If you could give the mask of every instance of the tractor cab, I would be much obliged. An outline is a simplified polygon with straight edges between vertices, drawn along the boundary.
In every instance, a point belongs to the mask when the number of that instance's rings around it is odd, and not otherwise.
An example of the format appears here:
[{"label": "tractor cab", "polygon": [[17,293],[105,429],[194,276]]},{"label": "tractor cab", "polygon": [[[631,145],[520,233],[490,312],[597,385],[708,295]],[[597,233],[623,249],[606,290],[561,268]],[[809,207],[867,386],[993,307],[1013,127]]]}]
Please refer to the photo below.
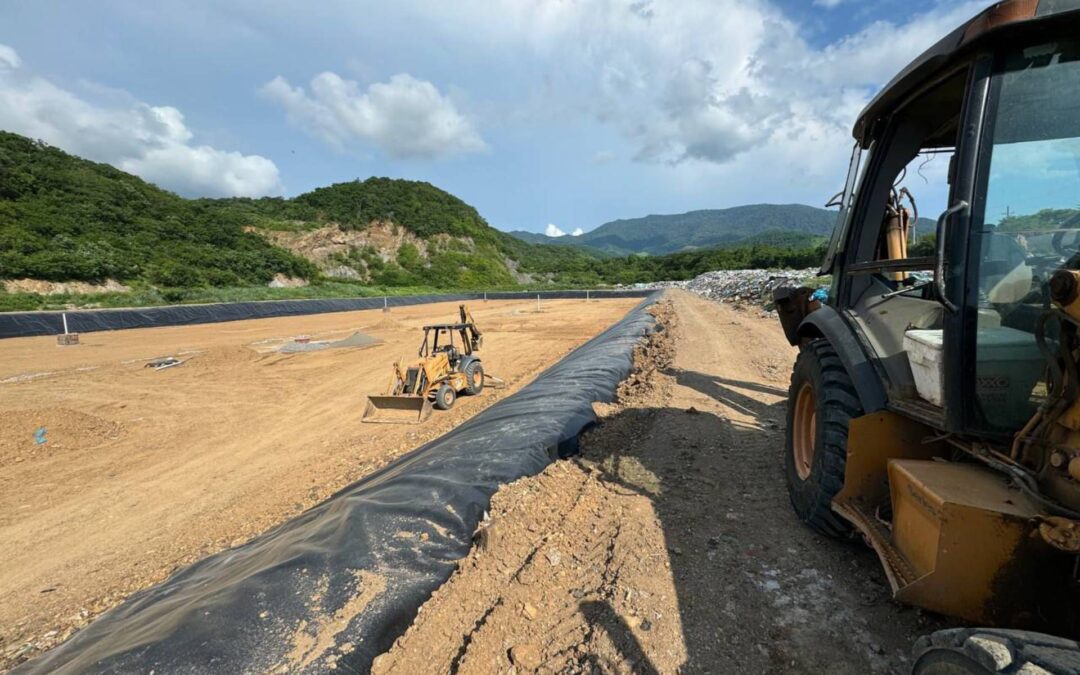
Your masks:
[{"label": "tractor cab", "polygon": [[854,127],[855,142],[844,191],[834,200],[842,210],[820,273],[833,275],[828,304],[853,326],[881,386],[877,401],[943,429],[1003,440],[1011,438],[1047,399],[1044,349],[1053,348],[1060,325],[1039,318],[1052,306],[1051,280],[1056,271],[1080,269],[1080,43],[1077,32],[1079,3],[1001,2],[942,40],[898,75],[865,109]]},{"label": "tractor cab", "polygon": [[[853,126],[854,146],[843,190],[829,202],[841,209],[820,273],[828,279],[828,292],[781,288],[774,297],[786,336],[799,348],[789,392],[785,468],[789,497],[798,517],[820,533],[837,537],[861,536],[876,550],[897,600],[981,625],[1040,631],[1080,638],[1080,0],[1010,0],[994,4],[945,37],[906,67],[867,106]],[[958,633],[923,643],[914,673],[991,673],[970,658],[972,646],[951,644]],[[996,631],[984,639],[1010,645],[1056,643],[1075,673],[1080,644],[1030,633]],[[1035,660],[1043,671],[1059,672],[1052,659]]]},{"label": "tractor cab", "polygon": [[[478,349],[482,344],[482,340],[478,334],[473,335],[474,324],[468,323],[457,323],[453,324],[442,324],[423,326],[424,337],[418,352],[419,358],[436,357],[446,357],[449,367],[457,367],[462,357],[472,356],[474,349]],[[460,337],[456,342],[455,334]]]}]

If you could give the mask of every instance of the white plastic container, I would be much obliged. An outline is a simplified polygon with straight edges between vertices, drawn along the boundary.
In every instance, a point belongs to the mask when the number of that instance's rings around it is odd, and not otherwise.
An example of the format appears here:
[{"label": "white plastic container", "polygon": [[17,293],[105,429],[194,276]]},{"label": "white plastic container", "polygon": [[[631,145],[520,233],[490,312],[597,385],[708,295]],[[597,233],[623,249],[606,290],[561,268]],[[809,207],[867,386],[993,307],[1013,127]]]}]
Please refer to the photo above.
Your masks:
[{"label": "white plastic container", "polygon": [[[999,424],[1023,423],[1030,414],[1030,396],[1044,369],[1044,362],[1031,333],[1004,326],[987,326],[977,329],[977,357],[975,390],[985,415]],[[943,406],[944,360],[942,330],[910,330],[905,333],[903,342],[919,396],[937,406]]]},{"label": "white plastic container", "polygon": [[909,330],[904,334],[903,345],[907,354],[918,394],[921,398],[937,406],[943,406],[944,398],[943,392],[944,374],[943,330]]}]

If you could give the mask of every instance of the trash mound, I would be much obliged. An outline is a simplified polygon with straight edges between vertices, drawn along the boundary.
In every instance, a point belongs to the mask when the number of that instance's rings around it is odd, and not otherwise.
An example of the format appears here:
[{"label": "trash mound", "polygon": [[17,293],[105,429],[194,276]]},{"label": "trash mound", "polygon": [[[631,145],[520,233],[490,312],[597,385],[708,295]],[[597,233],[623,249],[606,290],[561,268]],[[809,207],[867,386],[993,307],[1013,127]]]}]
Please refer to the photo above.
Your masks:
[{"label": "trash mound", "polygon": [[294,353],[320,351],[326,349],[351,347],[362,348],[382,344],[384,340],[356,331],[352,336],[338,341],[290,342],[283,345],[277,350],[281,353]]},{"label": "trash mound", "polygon": [[818,279],[817,269],[812,268],[798,270],[784,269],[769,270],[765,269],[730,270],[707,272],[689,281],[678,281],[660,282],[650,285],[651,288],[681,288],[712,300],[733,302],[739,304],[750,304],[772,308],[774,289],[789,286],[794,287],[806,285],[815,285]]}]

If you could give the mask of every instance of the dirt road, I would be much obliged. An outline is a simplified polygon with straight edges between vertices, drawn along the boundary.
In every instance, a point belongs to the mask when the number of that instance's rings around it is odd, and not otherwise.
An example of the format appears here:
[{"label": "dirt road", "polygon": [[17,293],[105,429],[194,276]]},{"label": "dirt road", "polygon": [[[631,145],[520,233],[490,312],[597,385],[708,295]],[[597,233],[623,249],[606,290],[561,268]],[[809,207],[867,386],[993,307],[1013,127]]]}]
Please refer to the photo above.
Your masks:
[{"label": "dirt road", "polygon": [[582,457],[556,463],[539,476],[516,482],[497,493],[477,545],[451,580],[425,605],[407,634],[374,664],[376,673],[451,672],[465,673],[516,672],[723,673],[907,673],[909,647],[917,635],[941,627],[936,619],[894,604],[875,556],[860,544],[826,540],[804,528],[791,513],[784,487],[782,457],[786,388],[795,350],[787,344],[774,319],[706,301],[678,290],[659,314],[666,327],[638,356],[636,373],[622,385],[618,404],[600,410],[602,423],[584,438]]},{"label": "dirt road", "polygon": [[[624,315],[637,299],[593,301],[547,301],[537,314],[535,301],[473,303],[471,309],[486,338],[482,355],[488,372],[506,378],[510,388],[462,398],[451,412],[438,412],[422,426],[360,424],[364,394],[384,392],[394,359],[415,354],[422,324],[452,320],[457,306],[451,303],[373,311],[87,334],[78,347],[58,347],[52,337],[0,340],[0,602],[0,670],[54,644],[131,593],[165,578],[173,569],[242,542],[305,509],[399,455],[443,433],[520,386],[550,364]],[[358,331],[385,341],[377,346],[282,354],[275,349],[303,333],[315,340],[347,338]],[[169,355],[190,360],[161,372],[143,367],[149,359]]]}]

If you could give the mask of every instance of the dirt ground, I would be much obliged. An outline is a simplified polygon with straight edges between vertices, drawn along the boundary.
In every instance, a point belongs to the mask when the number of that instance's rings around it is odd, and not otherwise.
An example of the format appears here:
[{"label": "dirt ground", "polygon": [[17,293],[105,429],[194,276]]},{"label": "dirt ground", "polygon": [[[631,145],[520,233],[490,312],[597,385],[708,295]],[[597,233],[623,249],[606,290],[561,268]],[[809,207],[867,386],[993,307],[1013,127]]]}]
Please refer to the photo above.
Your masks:
[{"label": "dirt ground", "polygon": [[[305,509],[412,448],[443,433],[527,382],[544,368],[624,315],[637,299],[545,301],[539,314],[533,301],[473,303],[471,310],[486,339],[481,354],[488,372],[506,379],[510,387],[460,399],[452,411],[438,412],[421,426],[360,424],[365,394],[385,392],[394,359],[415,355],[422,324],[453,320],[457,305],[450,303],[371,311],[85,334],[77,347],[58,347],[52,337],[0,340],[0,592],[0,671],[58,642],[135,591],[162,580],[178,567],[243,542]],[[341,340],[359,331],[385,341],[377,346],[282,354],[275,349],[303,333],[315,340]],[[158,371],[143,366],[162,355],[186,360],[182,365]]]},{"label": "dirt ground", "polygon": [[581,457],[555,463],[540,475],[507,485],[496,495],[475,547],[452,578],[423,606],[410,630],[373,665],[376,673],[454,672],[757,673],[908,673],[910,645],[918,635],[943,627],[939,618],[892,603],[886,580],[874,554],[860,543],[827,540],[798,523],[787,501],[782,461],[786,387],[796,351],[786,343],[775,318],[671,291],[656,313],[666,329],[638,351],[635,374],[621,385],[618,404],[598,407],[602,422],[583,438]]}]

